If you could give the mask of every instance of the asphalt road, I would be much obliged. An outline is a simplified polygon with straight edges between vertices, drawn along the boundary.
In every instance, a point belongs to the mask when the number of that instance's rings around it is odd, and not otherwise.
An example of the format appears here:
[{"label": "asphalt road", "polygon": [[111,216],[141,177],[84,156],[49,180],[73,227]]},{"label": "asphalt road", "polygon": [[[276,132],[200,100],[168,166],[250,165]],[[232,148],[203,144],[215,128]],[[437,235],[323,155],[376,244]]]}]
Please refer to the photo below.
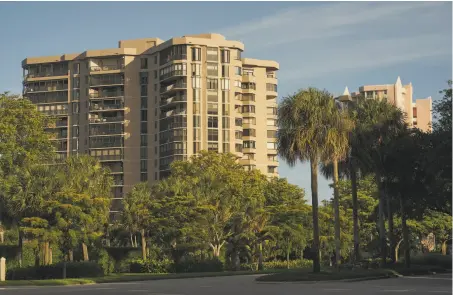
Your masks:
[{"label": "asphalt road", "polygon": [[83,295],[105,294],[112,295],[122,294],[129,295],[141,294],[152,295],[250,295],[254,294],[265,295],[328,295],[332,294],[353,295],[376,294],[376,295],[403,294],[433,295],[452,294],[452,281],[451,274],[420,277],[410,277],[354,282],[330,282],[308,283],[259,283],[254,281],[256,276],[237,276],[206,278],[165,280],[122,283],[114,283],[94,285],[58,287],[8,287],[0,288],[0,295],[8,294],[21,295],[29,294],[38,295],[66,294]]}]

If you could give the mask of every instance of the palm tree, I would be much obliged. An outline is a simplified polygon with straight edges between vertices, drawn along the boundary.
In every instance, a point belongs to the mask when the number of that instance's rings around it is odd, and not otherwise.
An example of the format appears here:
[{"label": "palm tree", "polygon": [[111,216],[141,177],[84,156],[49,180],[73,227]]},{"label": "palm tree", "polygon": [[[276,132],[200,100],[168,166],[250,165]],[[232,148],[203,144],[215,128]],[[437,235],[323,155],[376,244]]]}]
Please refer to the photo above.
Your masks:
[{"label": "palm tree", "polygon": [[331,94],[326,91],[310,87],[292,95],[285,97],[279,106],[278,113],[278,126],[279,128],[277,140],[279,155],[292,167],[299,161],[303,162],[310,161],[311,177],[312,206],[313,228],[313,250],[314,254],[313,265],[313,272],[320,272],[319,235],[318,212],[318,164],[321,159],[327,159],[329,156],[328,140],[329,142],[331,132],[328,128],[332,125],[332,119],[329,115],[336,106]]}]

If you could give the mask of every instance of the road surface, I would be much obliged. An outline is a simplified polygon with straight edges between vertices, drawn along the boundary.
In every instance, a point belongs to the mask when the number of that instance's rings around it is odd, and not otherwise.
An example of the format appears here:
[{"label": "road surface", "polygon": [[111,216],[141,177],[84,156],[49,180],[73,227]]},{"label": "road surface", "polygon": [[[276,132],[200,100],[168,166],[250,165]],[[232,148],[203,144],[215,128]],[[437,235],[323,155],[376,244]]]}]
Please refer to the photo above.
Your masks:
[{"label": "road surface", "polygon": [[165,280],[119,283],[112,283],[93,285],[76,286],[34,287],[0,287],[0,295],[24,295],[28,294],[37,295],[68,294],[73,295],[93,295],[97,294],[120,295],[139,295],[143,294],[150,295],[250,295],[254,294],[263,295],[329,295],[333,294],[342,295],[362,295],[366,294],[375,295],[407,294],[432,295],[452,294],[452,281],[451,274],[415,277],[407,277],[387,279],[356,282],[280,283],[263,283],[255,281],[256,275],[223,277]]}]

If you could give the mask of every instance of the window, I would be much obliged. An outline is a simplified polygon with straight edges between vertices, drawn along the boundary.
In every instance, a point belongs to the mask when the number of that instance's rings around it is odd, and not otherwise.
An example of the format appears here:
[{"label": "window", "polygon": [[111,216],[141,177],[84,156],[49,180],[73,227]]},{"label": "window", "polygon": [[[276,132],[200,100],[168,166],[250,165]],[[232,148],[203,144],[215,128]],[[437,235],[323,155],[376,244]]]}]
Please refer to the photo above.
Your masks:
[{"label": "window", "polygon": [[193,116],[193,127],[201,127],[201,123],[200,116]]},{"label": "window", "polygon": [[235,131],[235,139],[241,140],[243,136],[243,132],[241,131]]},{"label": "window", "polygon": [[414,119],[417,118],[417,108],[415,107],[413,107],[413,117]]},{"label": "window", "polygon": [[242,118],[235,118],[235,126],[242,126]]},{"label": "window", "polygon": [[192,50],[192,60],[195,61],[201,61],[201,48],[193,47]]},{"label": "window", "polygon": [[140,159],[147,159],[147,147],[141,147],[140,150]]},{"label": "window", "polygon": [[222,49],[221,52],[221,62],[224,63],[230,63],[230,51],[225,49]]},{"label": "window", "polygon": [[143,96],[147,96],[148,94],[148,86],[146,85],[141,85],[140,90],[140,95]]},{"label": "window", "polygon": [[218,113],[218,104],[216,103],[208,103],[208,108],[207,112],[208,114],[217,115]]},{"label": "window", "polygon": [[194,89],[193,92],[193,101],[200,101],[200,90],[196,89]]},{"label": "window", "polygon": [[145,182],[148,180],[148,176],[147,173],[141,173],[140,176],[140,180],[141,182]]},{"label": "window", "polygon": [[235,66],[234,69],[234,74],[237,75],[242,75],[242,68],[238,66]]},{"label": "window", "polygon": [[143,69],[147,69],[148,67],[148,62],[147,58],[141,58],[140,61],[141,65],[140,68]]},{"label": "window", "polygon": [[277,143],[275,142],[267,142],[267,149],[271,149],[276,150],[277,148]]},{"label": "window", "polygon": [[210,90],[217,90],[218,88],[218,80],[216,79],[212,79],[208,78],[207,81],[207,89]]},{"label": "window", "polygon": [[217,153],[218,149],[218,143],[210,142],[208,142],[208,151],[216,151]]},{"label": "window", "polygon": [[248,76],[254,76],[254,70],[249,68],[244,68],[243,71],[243,75]]},{"label": "window", "polygon": [[242,108],[242,113],[255,113],[255,106],[253,105],[243,105]]},{"label": "window", "polygon": [[243,129],[243,136],[250,136],[255,137],[256,135],[256,130],[254,129]]},{"label": "window", "polygon": [[148,72],[140,72],[139,75],[140,80],[140,84],[148,84]]},{"label": "window", "polygon": [[143,122],[142,121],[140,130],[142,134],[146,134],[147,132],[147,122]]},{"label": "window", "polygon": [[147,135],[141,135],[141,146],[147,146],[147,141],[148,143],[147,139]]},{"label": "window", "polygon": [[277,115],[277,108],[273,107],[267,107],[267,114],[270,115]]},{"label": "window", "polygon": [[242,152],[243,147],[242,144],[235,144],[235,152]]},{"label": "window", "polygon": [[243,148],[250,148],[255,149],[256,147],[256,142],[254,141],[244,141],[243,144]]},{"label": "window", "polygon": [[218,117],[210,116],[208,116],[208,128],[218,128]]},{"label": "window", "polygon": [[200,151],[201,147],[201,143],[199,142],[194,142],[193,145],[193,153],[198,153]]},{"label": "window", "polygon": [[223,143],[223,153],[229,153],[230,151],[230,147],[229,143]]},{"label": "window", "polygon": [[193,140],[196,141],[202,140],[201,139],[201,130],[199,128],[195,128],[193,129],[194,133]]},{"label": "window", "polygon": [[158,74],[157,70],[154,70],[154,79],[157,79],[158,78]]},{"label": "window", "polygon": [[222,113],[222,115],[227,116],[231,115],[230,114],[229,104],[223,104]]},{"label": "window", "polygon": [[275,173],[276,167],[272,166],[268,166],[267,172],[270,173]]},{"label": "window", "polygon": [[222,65],[222,77],[229,77],[229,66],[227,65]]},{"label": "window", "polygon": [[224,129],[222,132],[222,141],[225,142],[229,142],[230,136],[229,137],[230,131],[228,129]]},{"label": "window", "polygon": [[242,86],[242,82],[239,80],[235,80],[234,82],[234,86],[237,87],[241,88]]},{"label": "window", "polygon": [[256,125],[256,118],[252,117],[244,117],[243,120],[243,124],[245,124]]},{"label": "window", "polygon": [[79,74],[80,72],[80,63],[75,63],[73,66],[73,74]]},{"label": "window", "polygon": [[199,64],[195,64],[195,63],[191,65],[192,72],[192,76],[200,76],[201,74],[201,65]]},{"label": "window", "polygon": [[193,105],[193,113],[196,114],[200,114],[200,103],[198,102],[194,102]]},{"label": "window", "polygon": [[246,155],[245,153],[243,159],[254,160],[255,158],[253,153],[247,153]]},{"label": "window", "polygon": [[217,93],[211,93],[213,94],[208,94],[207,97],[208,102],[218,102],[218,98]]},{"label": "window", "polygon": [[158,62],[158,58],[157,53],[154,57],[154,64],[157,64]]},{"label": "window", "polygon": [[73,80],[73,84],[74,84],[73,88],[80,88],[80,78],[78,77],[74,77]]},{"label": "window", "polygon": [[218,141],[218,130],[216,129],[208,129],[208,141]]},{"label": "window", "polygon": [[221,89],[224,90],[229,90],[230,88],[230,80],[228,79],[221,79]]},{"label": "window", "polygon": [[277,92],[277,86],[276,84],[266,83],[266,90],[268,91],[272,91]]},{"label": "window", "polygon": [[229,92],[227,91],[222,91],[222,103],[228,103],[230,102],[229,97]]},{"label": "window", "polygon": [[268,161],[273,162],[277,162],[277,157],[273,155],[269,155],[267,156],[268,160]]},{"label": "window", "polygon": [[201,78],[199,77],[192,77],[192,87],[195,89],[200,89],[201,87]]},{"label": "window", "polygon": [[147,97],[141,97],[141,107],[142,109],[146,109],[147,107]]},{"label": "window", "polygon": [[234,59],[237,60],[241,60],[241,57],[242,51],[238,49],[236,50],[234,50],[232,51],[234,55]]},{"label": "window", "polygon": [[141,110],[141,121],[147,121],[147,110]]},{"label": "window", "polygon": [[218,52],[217,48],[213,47],[208,47],[207,50],[207,61],[218,61]]},{"label": "window", "polygon": [[80,96],[80,90],[74,90],[73,94],[74,93],[73,101],[74,100],[79,100]]},{"label": "window", "polygon": [[210,76],[218,76],[218,64],[212,63],[208,63],[207,66],[207,75]]},{"label": "window", "polygon": [[242,83],[242,89],[251,89],[256,90],[256,84],[252,82],[248,83]]},{"label": "window", "polygon": [[249,94],[245,93],[243,94],[242,95],[242,101],[255,101],[255,95],[253,94]]},{"label": "window", "polygon": [[276,126],[276,120],[274,119],[267,119],[267,126]]},{"label": "window", "polygon": [[276,138],[277,136],[277,132],[274,130],[268,130],[267,133],[267,138]]},{"label": "window", "polygon": [[140,163],[140,171],[143,172],[147,172],[147,161],[145,160],[141,160]]},{"label": "window", "polygon": [[223,117],[222,120],[222,125],[224,129],[229,128],[230,128],[230,122],[229,117]]}]

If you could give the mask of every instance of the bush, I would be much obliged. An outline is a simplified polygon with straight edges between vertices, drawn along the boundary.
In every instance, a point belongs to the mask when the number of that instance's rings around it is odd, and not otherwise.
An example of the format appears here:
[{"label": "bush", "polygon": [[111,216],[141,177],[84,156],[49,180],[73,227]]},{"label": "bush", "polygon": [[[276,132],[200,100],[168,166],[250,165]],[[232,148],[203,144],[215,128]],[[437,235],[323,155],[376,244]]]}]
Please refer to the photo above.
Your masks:
[{"label": "bush", "polygon": [[114,269],[114,260],[112,259],[111,258],[105,249],[100,249],[96,259],[98,264],[102,268],[104,275],[109,275],[107,274],[113,273]]},{"label": "bush", "polygon": [[142,259],[135,259],[130,262],[130,267],[129,271],[132,273],[166,273],[170,272],[172,264],[170,260],[164,259],[166,260],[160,260],[148,259],[145,261]]},{"label": "bush", "polygon": [[[18,268],[7,270],[6,276],[8,280],[30,280],[53,279],[62,279],[64,263],[59,263],[51,265],[34,267]],[[96,277],[104,276],[104,272],[101,266],[94,262],[68,262],[66,265],[66,277],[69,278]]]},{"label": "bush", "polygon": [[[289,263],[289,267],[290,269],[299,268],[308,268],[312,267],[313,263],[312,260],[303,259],[299,259],[297,260],[290,260]],[[263,265],[264,270],[281,269],[287,269],[288,265],[287,261],[267,261],[269,262],[264,262]],[[241,264],[241,270],[247,270],[254,271],[258,270],[258,263],[250,263],[248,264]]]},{"label": "bush", "polygon": [[220,260],[216,258],[208,259],[201,260],[196,258],[186,258],[185,260],[177,264],[172,264],[171,269],[172,272],[180,273],[203,272],[222,272],[224,267],[223,264]]},{"label": "bush", "polygon": [[414,256],[416,257],[411,258],[411,264],[420,265],[425,265],[436,266],[441,267],[447,269],[452,269],[452,256],[450,255],[444,255],[437,253],[425,253],[427,254],[420,255]]}]

